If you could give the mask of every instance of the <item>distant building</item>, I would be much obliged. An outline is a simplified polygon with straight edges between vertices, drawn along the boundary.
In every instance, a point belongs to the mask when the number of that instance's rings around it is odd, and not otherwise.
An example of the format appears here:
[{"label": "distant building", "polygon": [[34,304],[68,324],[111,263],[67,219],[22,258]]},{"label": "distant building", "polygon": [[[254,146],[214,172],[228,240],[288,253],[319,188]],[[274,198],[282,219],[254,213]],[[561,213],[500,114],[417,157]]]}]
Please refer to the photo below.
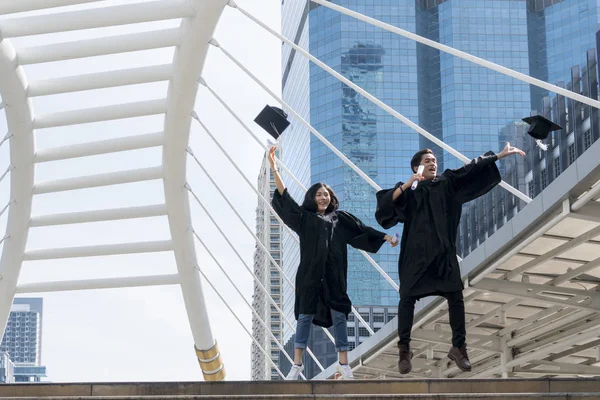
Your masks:
[{"label": "distant building", "polygon": [[0,355],[0,362],[5,368],[4,377],[12,367],[14,363],[14,382],[39,382],[41,378],[46,376],[46,367],[41,365],[42,339],[43,298],[15,298],[2,342],[0,346],[0,354],[4,353],[7,357]]},{"label": "distant building", "polygon": [[[278,220],[271,214],[263,201],[259,199],[256,215],[256,230],[257,236],[269,251],[272,258],[281,266],[281,250],[282,228]],[[266,288],[277,305],[282,308],[282,278],[279,271],[270,261],[264,251],[257,246],[254,257],[254,272],[262,284]],[[283,318],[256,283],[254,284],[253,307],[267,325],[275,337],[281,340],[282,322]],[[277,372],[269,361],[253,342],[251,353],[251,375],[253,380],[276,380],[280,378]],[[256,316],[253,315],[252,329],[254,337],[266,351],[274,362],[278,366],[280,353],[277,344],[273,342]],[[264,198],[270,201],[276,188],[270,167],[265,155],[258,179],[258,189]]]},{"label": "distant building", "polygon": [[4,352],[0,354],[0,383],[15,383],[14,374],[14,363],[10,359],[8,353]]}]

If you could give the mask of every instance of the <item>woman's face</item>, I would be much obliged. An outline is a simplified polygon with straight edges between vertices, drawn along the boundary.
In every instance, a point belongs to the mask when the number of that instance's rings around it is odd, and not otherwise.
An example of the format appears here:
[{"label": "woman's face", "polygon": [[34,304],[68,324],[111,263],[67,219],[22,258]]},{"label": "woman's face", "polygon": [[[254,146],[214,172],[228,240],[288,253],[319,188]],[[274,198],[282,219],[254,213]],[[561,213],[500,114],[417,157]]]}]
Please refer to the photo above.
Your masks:
[{"label": "woman's face", "polygon": [[324,187],[320,187],[317,192],[315,197],[315,201],[317,205],[317,212],[320,213],[324,213],[325,211],[328,207],[331,201],[330,195],[328,190]]}]

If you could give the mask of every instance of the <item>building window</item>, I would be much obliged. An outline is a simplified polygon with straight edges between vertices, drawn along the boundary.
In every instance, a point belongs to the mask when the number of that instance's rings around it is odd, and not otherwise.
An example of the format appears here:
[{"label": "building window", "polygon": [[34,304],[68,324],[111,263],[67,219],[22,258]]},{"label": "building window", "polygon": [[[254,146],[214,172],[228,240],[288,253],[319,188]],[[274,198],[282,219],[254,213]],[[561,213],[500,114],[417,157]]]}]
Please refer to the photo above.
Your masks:
[{"label": "building window", "polygon": [[385,322],[384,314],[382,313],[374,313],[373,316],[373,322]]},{"label": "building window", "polygon": [[584,149],[586,150],[591,146],[593,141],[592,137],[592,133],[591,129],[587,131],[586,131],[584,135]]},{"label": "building window", "polygon": [[350,337],[354,337],[355,335],[355,327],[349,327],[347,328],[348,330],[348,336]]},{"label": "building window", "polygon": [[542,169],[541,172],[541,184],[542,190],[546,188],[548,183],[547,180],[547,173],[546,169]]},{"label": "building window", "polygon": [[364,327],[359,327],[359,336],[363,336],[367,337],[370,336],[369,331]]},{"label": "building window", "polygon": [[529,197],[533,198],[534,196],[534,185],[533,181],[529,181],[527,184],[528,189],[528,193]]},{"label": "building window", "polygon": [[571,165],[575,160],[576,159],[575,154],[575,144],[573,143],[568,146],[568,165]]},{"label": "building window", "polygon": [[554,159],[554,173],[555,177],[558,177],[560,175],[561,171],[560,158],[558,158],[558,157]]}]

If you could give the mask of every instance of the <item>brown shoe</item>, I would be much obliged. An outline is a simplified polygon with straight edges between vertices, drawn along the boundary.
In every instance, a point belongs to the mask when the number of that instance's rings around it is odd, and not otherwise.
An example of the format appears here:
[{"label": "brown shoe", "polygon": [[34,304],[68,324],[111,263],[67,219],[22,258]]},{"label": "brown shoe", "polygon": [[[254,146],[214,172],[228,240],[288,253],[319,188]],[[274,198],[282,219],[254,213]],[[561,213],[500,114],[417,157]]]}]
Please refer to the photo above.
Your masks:
[{"label": "brown shoe", "polygon": [[463,371],[471,371],[471,365],[468,357],[466,344],[461,347],[462,348],[452,347],[449,352],[448,356],[450,360],[454,361],[457,367]]},{"label": "brown shoe", "polygon": [[412,359],[413,354],[410,350],[408,345],[398,344],[399,352],[399,356],[398,367],[400,374],[408,374],[412,369],[411,359]]}]

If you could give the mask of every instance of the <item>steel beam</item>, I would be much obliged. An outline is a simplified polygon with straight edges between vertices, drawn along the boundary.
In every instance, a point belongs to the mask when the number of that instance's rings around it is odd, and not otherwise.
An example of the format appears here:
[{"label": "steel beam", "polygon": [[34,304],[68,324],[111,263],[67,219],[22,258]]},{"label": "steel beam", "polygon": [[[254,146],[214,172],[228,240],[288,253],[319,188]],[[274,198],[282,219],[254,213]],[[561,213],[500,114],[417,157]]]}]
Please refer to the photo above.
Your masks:
[{"label": "steel beam", "polygon": [[28,95],[32,97],[52,95],[82,91],[115,87],[163,81],[169,81],[172,77],[172,64],[164,64],[145,67],[134,68],[71,76],[31,82],[28,89]]},{"label": "steel beam", "polygon": [[0,20],[0,28],[3,38],[10,38],[87,29],[107,27],[165,20],[194,16],[195,11],[190,0],[160,0],[144,3],[119,5],[106,7],[56,13],[49,15],[40,15]]},{"label": "steel beam", "polygon": [[[485,278],[471,287],[477,290],[487,292],[503,293],[523,298],[533,299],[542,302],[587,310],[597,311],[600,307],[600,293],[592,291],[588,291],[559,287],[551,287],[544,285]],[[563,300],[558,297],[564,297],[571,298],[579,296],[584,299],[584,301]]]},{"label": "steel beam", "polygon": [[155,241],[117,244],[89,246],[51,249],[31,250],[24,253],[23,259],[28,261],[37,260],[64,259],[69,258],[92,257],[131,254],[162,252],[173,250],[173,244],[171,240],[165,240],[161,241]]},{"label": "steel beam", "polygon": [[79,144],[41,149],[36,152],[33,160],[38,163],[61,160],[105,154],[162,146],[164,143],[164,135],[162,131],[154,133],[124,137],[99,141],[83,143]]},{"label": "steel beam", "polygon": [[19,0],[15,1],[9,0],[0,2],[0,13],[1,15],[46,9],[74,5],[97,2],[102,0]]},{"label": "steel beam", "polygon": [[92,57],[130,52],[156,49],[176,46],[180,44],[179,28],[169,28],[160,30],[111,36],[99,38],[74,41],[23,48],[18,50],[18,57],[20,65],[26,65]]},{"label": "steel beam", "polygon": [[30,221],[30,227],[34,227],[51,226],[73,224],[130,219],[163,216],[167,214],[167,210],[165,204],[157,204],[155,205],[141,206],[135,207],[97,210],[69,213],[45,215],[32,217]]},{"label": "steel beam", "polygon": [[161,166],[141,169],[131,170],[102,174],[79,177],[71,178],[60,180],[43,182],[36,184],[33,189],[33,194],[40,194],[83,189],[144,181],[162,179],[163,177],[163,170]]},{"label": "steel beam", "polygon": [[513,270],[505,274],[506,280],[511,280],[526,271],[546,261],[558,256],[563,253],[600,235],[600,225],[559,246],[548,251],[532,260]]},{"label": "steel beam", "polygon": [[17,286],[16,292],[20,294],[71,291],[86,290],[109,289],[139,287],[159,286],[180,284],[178,273],[169,275],[159,275],[145,276],[125,277],[83,280],[60,281],[40,282],[21,284]]},{"label": "steel beam", "polygon": [[122,104],[117,104],[108,106],[66,111],[48,114],[38,115],[34,120],[34,128],[37,129],[57,127],[122,119],[161,114],[166,113],[166,99],[158,99]]}]

